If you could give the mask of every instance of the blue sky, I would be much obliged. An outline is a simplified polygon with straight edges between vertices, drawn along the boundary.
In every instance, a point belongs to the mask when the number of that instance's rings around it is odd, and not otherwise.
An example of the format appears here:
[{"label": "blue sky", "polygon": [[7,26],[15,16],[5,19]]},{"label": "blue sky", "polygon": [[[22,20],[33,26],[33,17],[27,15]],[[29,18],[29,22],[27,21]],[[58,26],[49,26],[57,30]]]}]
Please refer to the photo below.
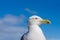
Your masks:
[{"label": "blue sky", "polygon": [[[51,23],[50,25],[44,24],[41,25],[41,27],[47,39],[52,40],[60,40],[60,1],[58,0],[0,0],[0,40],[15,40],[19,40],[19,39],[22,33],[23,34],[26,30],[27,32],[27,21],[29,17],[33,15],[37,15],[43,18],[44,19],[48,19],[52,22]],[[20,31],[19,32],[19,30],[20,30]],[[13,34],[14,34],[14,35],[13,36]],[[8,38],[9,39],[7,39],[7,38]]]}]

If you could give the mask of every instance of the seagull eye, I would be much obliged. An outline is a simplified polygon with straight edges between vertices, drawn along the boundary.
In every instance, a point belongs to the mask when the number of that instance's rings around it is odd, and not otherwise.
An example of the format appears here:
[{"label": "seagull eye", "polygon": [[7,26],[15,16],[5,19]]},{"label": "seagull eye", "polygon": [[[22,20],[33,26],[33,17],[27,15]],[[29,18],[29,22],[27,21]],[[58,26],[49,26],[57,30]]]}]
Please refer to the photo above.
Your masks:
[{"label": "seagull eye", "polygon": [[34,18],[37,19],[39,18]]}]

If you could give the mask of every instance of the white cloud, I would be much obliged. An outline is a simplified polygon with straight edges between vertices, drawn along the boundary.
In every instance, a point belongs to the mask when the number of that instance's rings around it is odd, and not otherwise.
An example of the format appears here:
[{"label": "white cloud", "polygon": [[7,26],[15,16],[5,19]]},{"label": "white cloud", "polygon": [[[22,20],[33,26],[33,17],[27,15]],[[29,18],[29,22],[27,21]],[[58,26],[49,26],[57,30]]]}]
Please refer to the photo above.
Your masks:
[{"label": "white cloud", "polygon": [[0,24],[3,24],[3,22],[1,18],[0,20]]},{"label": "white cloud", "polygon": [[9,15],[5,15],[4,18],[0,19],[0,24],[4,23],[9,24],[15,24],[22,23],[26,17],[22,14],[22,15],[19,16],[19,17],[8,14]]},{"label": "white cloud", "polygon": [[28,8],[25,8],[25,12],[26,11],[30,13],[35,14],[39,12],[32,10]]},{"label": "white cloud", "polygon": [[[0,19],[0,40],[20,40],[20,38],[24,32],[26,32],[27,30],[27,29],[21,26],[14,26],[15,25],[18,24],[24,21],[25,17],[24,15],[20,15],[19,17],[11,15],[10,14],[6,15],[2,19]],[[8,24],[10,24],[9,26]],[[7,23],[9,23],[7,24]],[[6,24],[7,24],[7,25]],[[12,26],[13,25],[13,26]]]},{"label": "white cloud", "polygon": [[[8,26],[5,26],[4,27],[2,26],[0,27],[1,29],[0,29],[0,40],[10,40],[10,39],[13,40],[14,39],[17,40],[20,39],[21,36],[22,36],[23,33],[26,32],[27,30],[24,28],[23,27],[12,27],[12,26],[10,26],[8,27]],[[8,39],[9,38],[9,39]],[[13,39],[12,39],[13,38]]]},{"label": "white cloud", "polygon": [[18,22],[18,18],[15,16],[10,15],[6,15],[3,20],[4,22],[11,23],[13,24]]}]

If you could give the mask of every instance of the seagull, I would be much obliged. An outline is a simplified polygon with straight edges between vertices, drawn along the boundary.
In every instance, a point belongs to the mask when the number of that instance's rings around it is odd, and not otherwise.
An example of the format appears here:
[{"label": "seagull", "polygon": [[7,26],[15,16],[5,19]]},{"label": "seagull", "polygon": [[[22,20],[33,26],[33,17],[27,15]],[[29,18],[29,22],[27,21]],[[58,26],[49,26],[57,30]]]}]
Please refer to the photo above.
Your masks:
[{"label": "seagull", "polygon": [[28,32],[24,33],[22,37],[21,36],[21,40],[46,40],[46,39],[42,30],[39,26],[40,25],[43,23],[46,24],[50,24],[50,21],[49,20],[45,20],[40,17],[36,15],[32,15],[34,16],[29,17],[28,22]]}]

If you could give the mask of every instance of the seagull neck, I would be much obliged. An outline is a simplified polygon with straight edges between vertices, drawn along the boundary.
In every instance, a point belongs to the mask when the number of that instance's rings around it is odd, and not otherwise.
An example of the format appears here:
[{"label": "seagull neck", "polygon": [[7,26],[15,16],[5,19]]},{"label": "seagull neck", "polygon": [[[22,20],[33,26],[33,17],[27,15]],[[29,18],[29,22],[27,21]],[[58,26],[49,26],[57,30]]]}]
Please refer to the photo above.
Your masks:
[{"label": "seagull neck", "polygon": [[28,28],[28,30],[29,32],[34,31],[40,30],[39,25],[30,25]]}]

